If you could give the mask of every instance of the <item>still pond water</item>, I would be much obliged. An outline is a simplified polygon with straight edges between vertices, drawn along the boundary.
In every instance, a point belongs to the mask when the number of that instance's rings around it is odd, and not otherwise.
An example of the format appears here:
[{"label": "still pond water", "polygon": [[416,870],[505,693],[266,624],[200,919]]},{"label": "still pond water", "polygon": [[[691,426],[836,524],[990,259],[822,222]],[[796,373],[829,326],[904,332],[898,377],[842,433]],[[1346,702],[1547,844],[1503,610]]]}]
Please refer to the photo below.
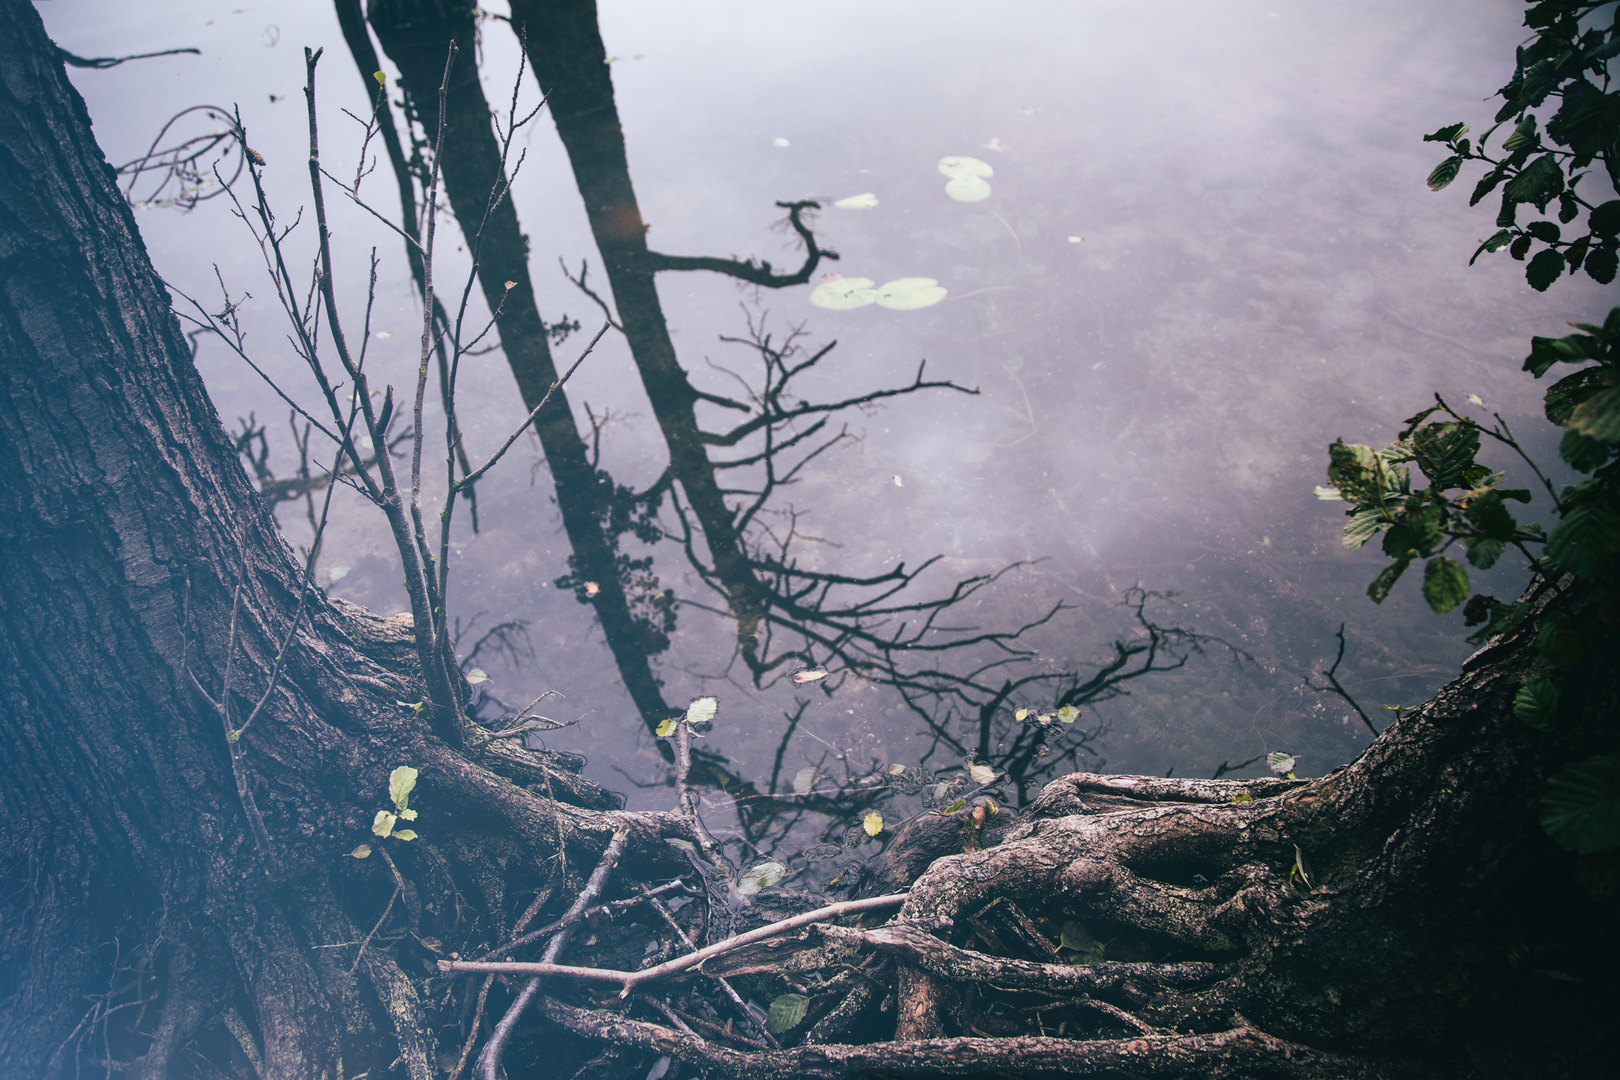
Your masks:
[{"label": "still pond water", "polygon": [[[1438,389],[1455,403],[1474,393],[1555,462],[1535,387],[1517,368],[1530,336],[1597,313],[1608,299],[1590,282],[1535,295],[1505,255],[1465,265],[1491,221],[1456,189],[1433,195],[1422,181],[1439,157],[1419,136],[1447,122],[1487,117],[1486,99],[1507,78],[1521,7],[1506,0],[973,3],[602,2],[597,16],[648,246],[669,254],[768,258],[780,271],[802,260],[776,201],[817,200],[816,240],[839,255],[799,286],[762,290],[714,272],[663,272],[657,296],[678,359],[699,391],[746,402],[759,388],[759,351],[721,339],[802,330],[800,361],[837,342],[789,387],[795,401],[844,401],[927,376],[979,392],[928,389],[845,410],[809,441],[773,451],[778,478],[840,429],[848,433],[771,494],[749,533],[756,556],[790,534],[801,571],[857,580],[942,557],[883,606],[922,603],[1012,564],[899,650],[927,613],[861,617],[879,586],[834,586],[807,632],[783,615],[740,657],[737,620],[692,560],[710,563],[702,535],[685,551],[670,498],[660,505],[665,541],[620,538],[623,555],[652,561],[620,582],[657,623],[665,589],[676,599],[668,649],[638,647],[671,707],[710,693],[722,704],[706,746],[759,788],[828,790],[843,777],[897,764],[955,771],[976,754],[997,767],[1017,748],[1030,779],[1057,767],[1197,776],[1281,750],[1314,776],[1354,757],[1371,736],[1346,703],[1304,685],[1333,661],[1345,623],[1341,681],[1382,728],[1385,704],[1416,704],[1450,677],[1467,653],[1460,618],[1430,615],[1409,580],[1379,609],[1362,593],[1380,560],[1341,548],[1339,510],[1313,499],[1333,437],[1381,444]],[[40,8],[62,47],[97,58],[191,46],[201,51],[73,74],[115,164],[141,155],[168,116],[189,105],[238,106],[284,221],[307,202],[302,47],[322,47],[323,160],[335,175],[353,175],[366,99],[330,4],[121,3],[63,0]],[[542,712],[574,723],[545,745],[588,755],[587,773],[642,807],[669,806],[668,770],[600,627],[584,575],[572,581],[553,477],[533,436],[478,491],[479,530],[458,532],[451,600],[470,646],[499,623],[527,628],[479,652],[491,718],[553,689]],[[541,315],[585,325],[554,351],[561,367],[602,320],[599,307],[564,276],[559,258],[612,304],[570,156],[545,112],[513,142],[524,158],[512,191]],[[309,395],[251,239],[220,198],[189,211],[149,206],[138,217],[158,270],[178,289],[218,306],[214,266],[238,297],[255,358],[295,396]],[[616,483],[640,491],[663,475],[670,453],[625,337],[611,332],[568,386],[576,427]],[[367,249],[382,258],[369,361],[376,380],[411,385],[421,320],[397,236],[341,204],[333,212],[351,324],[360,320]],[[327,591],[386,614],[406,607],[382,518],[347,490],[338,497],[319,573]],[[1080,718],[1035,747],[1013,710],[1049,711],[1108,660],[1149,640],[1127,606],[1140,584],[1152,623],[1214,636],[1199,653],[1170,638],[1154,672],[1080,701]],[[281,476],[297,464],[285,408],[239,360],[204,338],[197,359],[227,426],[256,415]],[[525,414],[500,351],[466,359],[457,408],[476,462]],[[929,277],[948,291],[931,307],[828,310],[809,301],[826,273],[875,281]],[[519,72],[512,29],[493,16],[481,22],[481,83],[503,112]],[[938,165],[945,156],[977,158],[992,171],[975,202],[951,198]],[[438,276],[453,304],[466,278],[465,239],[444,214]],[[362,190],[391,221],[399,204],[385,158]],[[730,428],[740,414],[710,401],[696,415],[710,431]],[[1013,643],[935,647],[1040,622]],[[281,507],[291,543],[308,543],[300,505]],[[709,449],[715,462],[761,453],[759,441]],[[927,691],[966,679],[951,715]],[[757,488],[756,467],[721,471],[723,483]],[[727,796],[710,793],[711,826],[726,828]],[[525,111],[541,94],[528,73],[516,84]],[[818,683],[787,678],[805,667],[831,673]],[[746,660],[782,661],[756,680]],[[1511,571],[1485,584],[1511,592]]]}]

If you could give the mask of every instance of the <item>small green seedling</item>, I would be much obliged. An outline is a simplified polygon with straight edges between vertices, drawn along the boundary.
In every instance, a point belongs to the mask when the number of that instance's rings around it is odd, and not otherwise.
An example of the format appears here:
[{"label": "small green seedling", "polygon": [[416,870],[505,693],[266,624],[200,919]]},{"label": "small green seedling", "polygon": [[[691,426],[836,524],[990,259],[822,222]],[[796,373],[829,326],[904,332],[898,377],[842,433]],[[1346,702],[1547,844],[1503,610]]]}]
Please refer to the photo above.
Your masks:
[{"label": "small green seedling", "polygon": [[[406,841],[417,839],[418,835],[413,829],[396,827],[400,821],[414,821],[417,817],[417,811],[408,807],[409,794],[413,791],[419,775],[418,770],[408,766],[399,766],[389,776],[389,793],[394,810],[378,810],[373,822],[372,831],[379,839],[394,838]],[[368,857],[372,850],[370,844],[360,844],[349,853],[352,857],[362,859]]]}]

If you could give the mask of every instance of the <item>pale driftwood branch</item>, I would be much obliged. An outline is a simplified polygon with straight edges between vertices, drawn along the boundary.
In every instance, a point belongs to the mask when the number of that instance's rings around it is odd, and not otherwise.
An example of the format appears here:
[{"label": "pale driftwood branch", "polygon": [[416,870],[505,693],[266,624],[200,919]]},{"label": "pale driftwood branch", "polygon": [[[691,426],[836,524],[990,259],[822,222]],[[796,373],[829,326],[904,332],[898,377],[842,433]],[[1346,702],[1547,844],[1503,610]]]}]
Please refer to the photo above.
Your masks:
[{"label": "pale driftwood branch", "polygon": [[705,961],[745,945],[770,938],[794,929],[846,915],[901,905],[909,894],[898,893],[877,897],[836,903],[744,933],[703,949],[638,972],[579,967],[542,962],[480,962],[441,960],[438,965],[441,972],[446,974],[477,973],[542,976],[549,975],[586,981],[616,983],[622,986],[626,995],[637,985],[700,967]]},{"label": "pale driftwood branch", "polygon": [[1328,1053],[1282,1040],[1248,1025],[1211,1033],[1179,1036],[1138,1036],[1126,1039],[1089,1041],[1051,1037],[985,1038],[944,1038],[859,1045],[804,1046],[789,1050],[749,1054],[730,1050],[669,1027],[578,1009],[546,997],[539,1004],[542,1015],[575,1034],[666,1055],[724,1075],[752,1080],[835,1080],[872,1073],[914,1076],[1026,1075],[1177,1077],[1192,1074],[1208,1077],[1261,1075],[1304,1078],[1384,1076],[1388,1080],[1411,1073],[1398,1061],[1357,1058]]}]

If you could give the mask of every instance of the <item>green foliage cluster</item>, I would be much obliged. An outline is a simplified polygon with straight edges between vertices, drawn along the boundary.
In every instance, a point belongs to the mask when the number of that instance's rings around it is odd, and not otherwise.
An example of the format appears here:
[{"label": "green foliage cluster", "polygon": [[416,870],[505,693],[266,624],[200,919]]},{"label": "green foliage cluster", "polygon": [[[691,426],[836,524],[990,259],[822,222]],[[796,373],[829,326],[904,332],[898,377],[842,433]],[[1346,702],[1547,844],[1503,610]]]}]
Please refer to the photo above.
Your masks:
[{"label": "green foliage cluster", "polygon": [[[1620,195],[1620,92],[1610,92],[1609,63],[1620,51],[1620,6],[1577,0],[1543,0],[1530,6],[1524,21],[1535,33],[1518,51],[1514,78],[1498,92],[1504,101],[1491,128],[1475,143],[1466,137],[1466,123],[1452,123],[1424,137],[1426,141],[1443,143],[1452,153],[1429,174],[1428,186],[1437,192],[1455,181],[1468,162],[1482,162],[1489,168],[1476,185],[1469,204],[1473,206],[1500,189],[1498,231],[1482,243],[1473,256],[1507,249],[1513,258],[1527,262],[1526,277],[1532,287],[1542,292],[1564,273],[1582,270],[1602,284],[1613,281],[1620,266],[1620,201],[1589,190],[1605,176],[1614,192]],[[1518,212],[1526,205],[1540,216],[1554,209],[1557,219],[1518,223]],[[1488,148],[1492,135],[1509,123],[1513,124],[1495,157]],[[1583,193],[1578,186],[1595,173],[1597,177]],[[1536,110],[1553,112],[1543,125]],[[1598,25],[1607,16],[1609,26]]]},{"label": "green foliage cluster", "polygon": [[[1548,835],[1569,851],[1620,866],[1620,753],[1610,752],[1619,726],[1611,715],[1593,721],[1560,700],[1561,673],[1604,663],[1620,624],[1620,593],[1613,588],[1620,559],[1620,306],[1600,324],[1572,323],[1573,335],[1534,338],[1523,368],[1539,380],[1564,364],[1577,369],[1553,380],[1544,394],[1545,417],[1564,430],[1559,456],[1585,478],[1560,490],[1531,462],[1499,413],[1490,427],[1454,410],[1443,398],[1407,420],[1396,442],[1381,449],[1338,441],[1330,447],[1329,486],[1316,489],[1321,497],[1349,502],[1344,543],[1357,549],[1379,534],[1389,562],[1367,590],[1380,604],[1413,561],[1424,560],[1423,595],[1435,612],[1447,613],[1462,605],[1476,645],[1518,628],[1534,615],[1535,643],[1551,670],[1528,681],[1516,694],[1512,711],[1521,722],[1568,747],[1573,760],[1550,778],[1542,800],[1541,823]],[[1490,167],[1473,192],[1471,206],[1501,187],[1498,230],[1473,255],[1505,249],[1527,263],[1527,281],[1542,292],[1564,273],[1582,270],[1601,283],[1613,282],[1620,267],[1620,199],[1588,199],[1578,188],[1600,165],[1615,193],[1620,194],[1620,92],[1610,92],[1609,62],[1620,53],[1620,4],[1543,0],[1529,5],[1524,22],[1534,33],[1518,50],[1514,77],[1501,91],[1496,123],[1474,146],[1460,122],[1425,136],[1453,153],[1429,175],[1430,189],[1445,189],[1475,159]],[[1517,519],[1512,504],[1530,504],[1532,490],[1505,486],[1503,476],[1476,461],[1487,437],[1518,452],[1551,496],[1557,520],[1551,530]],[[1451,552],[1478,570],[1490,569],[1512,547],[1546,584],[1534,613],[1530,603],[1470,594],[1468,570]],[[1607,585],[1610,594],[1594,614],[1575,618],[1560,601],[1573,583]],[[1492,134],[1511,120],[1514,125],[1497,158],[1486,150]],[[1516,222],[1521,205],[1545,216],[1555,205],[1558,221]],[[1539,131],[1536,111],[1554,100],[1558,106]],[[1562,227],[1586,218],[1566,240]],[[1412,465],[1428,486],[1415,487]]]}]

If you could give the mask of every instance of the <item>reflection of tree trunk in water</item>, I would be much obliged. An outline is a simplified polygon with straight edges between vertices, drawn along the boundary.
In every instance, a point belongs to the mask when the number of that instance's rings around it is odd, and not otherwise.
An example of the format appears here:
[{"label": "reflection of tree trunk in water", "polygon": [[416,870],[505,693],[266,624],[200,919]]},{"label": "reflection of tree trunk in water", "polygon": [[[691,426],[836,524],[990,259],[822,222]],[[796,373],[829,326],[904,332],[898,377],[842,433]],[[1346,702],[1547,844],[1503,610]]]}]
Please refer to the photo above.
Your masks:
[{"label": "reflection of tree trunk in water", "polygon": [[701,439],[695,416],[696,394],[676,356],[655,286],[655,275],[631,179],[605,51],[597,25],[594,0],[512,0],[512,19],[523,33],[526,49],[569,157],[622,323],[645,389],[668,446],[671,475],[678,480],[702,528],[715,571],[727,589],[742,649],[752,655],[756,628],[765,610],[764,586],[753,573],[745,546]]},{"label": "reflection of tree trunk in water", "polygon": [[[437,130],[439,91],[448,43],[454,39],[459,52],[446,94],[446,127],[440,165],[447,197],[470,250],[476,253],[479,282],[490,310],[496,312],[499,337],[527,410],[539,403],[558,376],[547,342],[547,330],[535,302],[527,261],[529,251],[511,199],[503,193],[507,180],[476,67],[474,8],[471,0],[372,0],[368,16],[387,55],[399,68],[407,97],[427,132]],[[648,659],[665,645],[655,629],[638,625],[630,610],[617,562],[616,544],[602,530],[603,501],[612,496],[611,482],[593,468],[562,387],[534,420],[556,489],[558,505],[579,575],[600,585],[592,602],[628,692],[650,727],[669,714]],[[492,189],[503,191],[499,204],[489,206]]]}]

